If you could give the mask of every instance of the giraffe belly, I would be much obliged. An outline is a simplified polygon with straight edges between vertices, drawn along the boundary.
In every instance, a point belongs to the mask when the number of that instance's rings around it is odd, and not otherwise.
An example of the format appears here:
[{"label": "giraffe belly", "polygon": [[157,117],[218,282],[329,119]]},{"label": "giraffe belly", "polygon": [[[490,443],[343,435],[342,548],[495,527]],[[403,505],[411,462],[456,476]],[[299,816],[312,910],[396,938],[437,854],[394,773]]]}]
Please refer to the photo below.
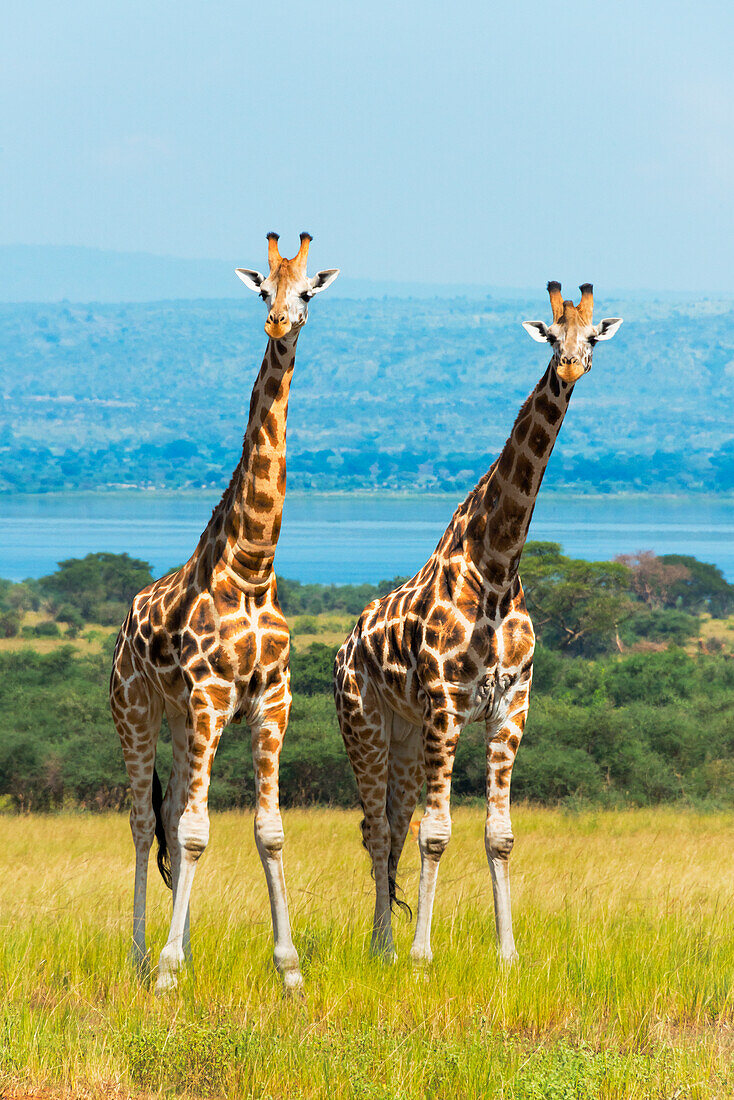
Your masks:
[{"label": "giraffe belly", "polygon": [[493,671],[487,674],[476,684],[471,692],[468,711],[466,718],[468,722],[485,720],[489,717],[496,702],[498,685],[497,670]]}]

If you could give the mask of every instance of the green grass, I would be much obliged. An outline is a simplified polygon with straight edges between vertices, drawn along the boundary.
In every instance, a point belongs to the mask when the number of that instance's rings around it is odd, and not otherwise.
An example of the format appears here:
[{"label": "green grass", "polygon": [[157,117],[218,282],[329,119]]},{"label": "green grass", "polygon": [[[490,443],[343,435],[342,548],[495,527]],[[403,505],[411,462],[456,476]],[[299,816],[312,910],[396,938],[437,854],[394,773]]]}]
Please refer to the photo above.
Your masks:
[{"label": "green grass", "polygon": [[[514,812],[516,846],[512,861],[515,926],[521,962],[507,975],[496,962],[490,884],[484,855],[482,810],[463,807],[454,814],[454,835],[441,867],[434,920],[434,963],[427,974],[415,975],[407,958],[413,926],[396,916],[398,965],[377,965],[366,954],[373,894],[367,859],[359,844],[358,813],[333,810],[291,811],[285,814],[287,875],[295,935],[307,987],[303,1002],[284,1001],[270,962],[271,934],[264,877],[253,844],[250,814],[213,815],[210,848],[197,871],[192,907],[196,976],[162,1002],[136,983],[126,963],[132,888],[132,846],[126,819],[115,816],[0,817],[0,1095],[51,1095],[412,1098],[495,1097],[505,1100],[581,1100],[638,1097],[730,1097],[734,1089],[734,885],[734,814],[701,815],[672,809],[571,814],[520,807]],[[170,898],[151,873],[149,938],[155,959],[165,939]],[[400,877],[407,900],[415,903],[418,866],[416,844],[409,838]]]}]

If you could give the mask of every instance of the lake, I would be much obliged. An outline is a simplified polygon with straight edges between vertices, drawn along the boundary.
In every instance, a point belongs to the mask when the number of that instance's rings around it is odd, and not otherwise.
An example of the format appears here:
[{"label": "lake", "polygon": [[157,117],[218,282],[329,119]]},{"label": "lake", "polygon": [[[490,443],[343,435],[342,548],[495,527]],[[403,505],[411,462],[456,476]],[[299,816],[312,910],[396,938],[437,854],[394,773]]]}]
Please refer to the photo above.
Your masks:
[{"label": "lake", "polygon": [[[216,490],[192,493],[127,492],[0,497],[0,576],[14,580],[51,573],[59,560],[98,551],[125,552],[150,562],[156,576],[189,558],[219,496]],[[287,498],[276,564],[279,574],[305,582],[371,582],[415,572],[431,554],[458,501],[452,496],[335,495],[291,493]],[[681,552],[718,565],[729,581],[734,581],[734,500],[699,496],[660,497],[645,495],[586,497],[547,493],[539,497],[529,538],[561,542],[567,555],[593,560],[607,560],[618,554],[648,548],[658,553]]]}]

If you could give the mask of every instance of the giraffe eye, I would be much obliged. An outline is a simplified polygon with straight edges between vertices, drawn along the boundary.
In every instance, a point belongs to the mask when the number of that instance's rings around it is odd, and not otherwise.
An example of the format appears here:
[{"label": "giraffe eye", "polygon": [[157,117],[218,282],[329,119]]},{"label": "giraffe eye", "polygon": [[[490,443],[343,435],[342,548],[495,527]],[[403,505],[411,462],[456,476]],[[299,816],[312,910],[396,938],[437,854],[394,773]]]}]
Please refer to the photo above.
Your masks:
[{"label": "giraffe eye", "polygon": [[312,295],[311,291],[306,291],[302,292],[299,296],[302,301],[307,302],[311,299]]},{"label": "giraffe eye", "polygon": [[268,296],[266,291],[261,289],[260,292],[260,297],[261,297],[263,301],[267,301]]}]

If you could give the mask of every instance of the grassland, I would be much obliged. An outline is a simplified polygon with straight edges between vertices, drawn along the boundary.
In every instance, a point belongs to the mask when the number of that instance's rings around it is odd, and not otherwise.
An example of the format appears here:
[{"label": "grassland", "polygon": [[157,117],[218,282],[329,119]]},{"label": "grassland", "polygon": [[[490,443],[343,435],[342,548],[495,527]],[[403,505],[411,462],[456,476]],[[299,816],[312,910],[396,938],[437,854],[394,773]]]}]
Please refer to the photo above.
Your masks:
[{"label": "grassland", "polygon": [[[132,844],[123,816],[0,817],[0,1096],[166,1096],[412,1098],[494,1097],[511,1100],[731,1097],[734,1087],[734,814],[703,815],[672,809],[574,814],[520,807],[514,813],[513,893],[520,962],[508,975],[496,963],[490,887],[483,849],[482,808],[462,807],[455,812],[453,840],[442,863],[434,922],[434,963],[427,974],[415,976],[407,958],[412,927],[397,916],[398,965],[377,965],[366,954],[372,894],[366,856],[359,846],[356,811],[294,810],[285,814],[287,873],[295,934],[307,984],[303,1001],[285,1002],[270,964],[271,934],[265,886],[247,813],[214,815],[211,845],[198,870],[193,902],[196,976],[162,1002],[136,983],[126,963],[132,886]],[[170,899],[157,877],[150,879],[149,936],[154,959],[165,940]],[[409,839],[400,876],[408,902],[415,902],[418,866],[416,844]]]},{"label": "grassland", "polygon": [[[8,638],[0,638],[0,652],[14,652],[30,648],[39,653],[49,653],[70,644],[79,655],[101,653],[106,640],[116,636],[119,628],[90,623],[86,624],[83,631],[74,637],[65,624],[60,622],[58,637],[34,637],[27,633]],[[289,625],[292,646],[304,650],[314,642],[332,646],[341,644],[354,625],[355,617],[341,613],[328,612],[312,615],[290,616]],[[734,615],[715,619],[708,614],[702,614],[699,619],[700,626],[699,637],[690,639],[684,647],[687,652],[693,655],[704,649],[734,654]],[[32,628],[52,620],[48,614],[30,611],[23,614],[22,627]],[[653,645],[643,642],[629,649],[643,651],[653,648],[664,648],[664,645]]]},{"label": "grassland", "polygon": [[[69,632],[66,623],[58,623],[58,637],[37,637],[29,633],[29,629],[35,628],[40,624],[53,622],[49,614],[35,611],[25,611],[21,619],[21,627],[27,631],[8,638],[0,637],[0,652],[16,652],[29,648],[36,652],[45,654],[53,652],[65,645],[71,645],[77,654],[84,655],[100,653],[108,639],[116,637],[119,626],[110,627],[94,623],[86,623],[82,632],[75,635]],[[354,617],[344,614],[323,613],[316,615],[292,616],[289,624],[292,644],[300,648],[306,648],[315,642],[330,645],[340,645],[354,624]]]}]

